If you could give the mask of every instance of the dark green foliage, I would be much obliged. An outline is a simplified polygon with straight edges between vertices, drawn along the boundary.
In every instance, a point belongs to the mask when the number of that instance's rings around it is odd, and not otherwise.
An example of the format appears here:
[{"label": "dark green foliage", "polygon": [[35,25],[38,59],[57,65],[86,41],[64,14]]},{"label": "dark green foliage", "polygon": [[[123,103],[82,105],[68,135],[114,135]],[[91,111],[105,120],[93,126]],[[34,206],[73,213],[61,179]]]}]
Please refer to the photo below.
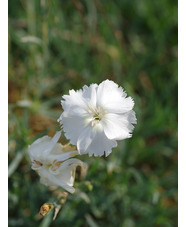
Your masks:
[{"label": "dark green foliage", "polygon": [[[177,2],[170,0],[157,1],[139,0],[118,0],[114,1],[104,0],[74,0],[70,1],[56,0],[9,0],[9,167],[9,226],[45,226],[89,226],[94,227],[98,226],[147,227],[172,227],[177,226]],[[99,83],[107,78],[113,80],[125,89],[135,100],[135,109],[138,121],[132,138],[120,142],[108,158],[90,158],[86,155],[78,157],[88,163],[89,169],[85,180],[76,179],[77,194],[70,195],[62,208],[55,221],[52,221],[52,212],[42,219],[38,215],[40,207],[44,202],[55,202],[55,196],[45,186],[40,184],[38,175],[30,169],[30,163],[27,152],[27,146],[32,143],[35,139],[48,133],[52,135],[60,128],[56,121],[61,112],[60,100],[62,95],[68,93],[69,89],[80,89],[84,84]],[[62,143],[67,142],[64,137]]]}]

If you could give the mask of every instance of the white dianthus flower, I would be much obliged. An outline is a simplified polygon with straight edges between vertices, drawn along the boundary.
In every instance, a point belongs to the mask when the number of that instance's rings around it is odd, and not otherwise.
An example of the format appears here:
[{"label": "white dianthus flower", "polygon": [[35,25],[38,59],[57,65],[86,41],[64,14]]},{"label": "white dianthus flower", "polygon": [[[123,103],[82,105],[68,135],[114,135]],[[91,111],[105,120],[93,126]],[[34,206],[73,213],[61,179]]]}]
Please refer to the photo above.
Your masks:
[{"label": "white dianthus flower", "polygon": [[40,179],[41,183],[47,186],[59,186],[72,193],[76,190],[73,187],[75,176],[75,171],[77,166],[86,167],[86,165],[81,161],[72,157],[78,154],[77,150],[73,151],[64,152],[60,143],[57,143],[61,135],[61,131],[58,131],[53,138],[46,136],[38,139],[33,143],[29,147],[29,155],[32,162],[32,169],[38,172]]},{"label": "white dianthus flower", "polygon": [[122,140],[131,137],[131,133],[134,127],[132,124],[136,124],[135,112],[133,110],[134,102],[131,97],[125,97],[127,96],[123,89],[113,82],[114,81],[106,80],[98,85],[93,83],[89,87],[85,85],[81,91],[81,89],[77,91],[71,90],[69,91],[69,95],[64,95],[61,102],[63,110],[63,112],[58,120],[62,126],[65,133],[66,138],[70,140],[71,144],[76,145],[80,154],[89,154],[89,156],[101,156],[105,153],[107,157],[111,152],[113,147],[117,147],[117,140]]}]

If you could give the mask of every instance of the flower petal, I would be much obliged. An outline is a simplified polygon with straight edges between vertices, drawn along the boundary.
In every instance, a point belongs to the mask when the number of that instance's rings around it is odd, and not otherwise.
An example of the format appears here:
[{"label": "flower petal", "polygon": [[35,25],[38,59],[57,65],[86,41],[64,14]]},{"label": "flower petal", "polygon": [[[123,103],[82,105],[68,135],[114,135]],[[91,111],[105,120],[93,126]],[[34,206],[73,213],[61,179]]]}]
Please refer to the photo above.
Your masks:
[{"label": "flower petal", "polygon": [[77,143],[78,138],[85,126],[85,122],[84,122],[82,117],[73,117],[67,116],[69,117],[63,117],[61,121],[62,125],[63,124],[62,128],[63,127],[65,133],[65,137],[68,139],[70,139],[71,144],[76,145]]},{"label": "flower petal", "polygon": [[112,140],[108,139],[104,132],[98,131],[95,136],[94,139],[88,148],[88,152],[89,156],[93,156],[94,154],[95,158],[97,156],[103,156],[105,152],[105,154],[106,158],[112,151],[112,148],[117,146],[117,142],[114,140]]},{"label": "flower petal", "polygon": [[77,150],[74,151],[62,152],[60,153],[62,154],[58,154],[56,155],[57,154],[51,155],[50,155],[49,159],[53,161],[52,162],[55,160],[57,160],[57,162],[61,162],[66,160],[74,156],[79,154]]},{"label": "flower petal", "polygon": [[32,143],[29,147],[29,155],[32,161],[35,159],[39,161],[41,159],[42,159],[48,155],[52,150],[56,144],[59,139],[60,135],[61,135],[61,131],[60,131],[56,133],[52,139],[48,136],[43,136],[43,137],[38,139]]},{"label": "flower petal", "polygon": [[92,108],[96,108],[97,98],[97,91],[98,85],[96,84],[91,84],[89,87],[85,85],[84,87],[83,85],[83,94],[82,94],[85,100],[86,100],[87,106],[91,107]]},{"label": "flower petal", "polygon": [[96,130],[93,130],[93,127],[92,127],[88,125],[86,128],[84,128],[79,137],[77,141],[77,148],[80,153],[81,154],[85,154],[87,153],[87,149],[92,142],[96,134]]},{"label": "flower petal", "polygon": [[78,140],[77,147],[80,153],[80,154],[84,154],[88,153],[90,157],[91,156],[93,155],[96,156],[100,156],[104,155],[104,151],[107,157],[111,152],[112,148],[117,146],[117,142],[113,140],[108,139],[105,134],[103,130],[103,128],[101,124],[98,124],[93,127],[87,127],[80,136]]},{"label": "flower petal", "polygon": [[63,110],[68,112],[71,108],[75,108],[78,107],[77,110],[80,109],[78,110],[83,110],[86,106],[86,104],[84,98],[82,96],[82,90],[74,91],[75,90],[70,90],[69,93],[69,95],[65,95],[61,97],[65,100],[64,101],[62,100],[61,102]]},{"label": "flower petal", "polygon": [[[114,114],[110,113],[106,115],[102,122],[105,134],[109,139],[113,139],[120,140],[125,139],[131,137],[130,131],[131,133],[134,127],[131,123],[135,123],[134,118],[132,122],[128,121],[130,114],[128,113],[124,114]],[[135,112],[130,112],[130,113],[134,113]],[[133,115],[132,118],[134,117]]]},{"label": "flower petal", "polygon": [[44,150],[43,151],[43,155],[48,155],[52,150],[58,141],[61,135],[61,131],[58,131],[50,141],[50,143],[49,143],[47,148]]},{"label": "flower petal", "polygon": [[112,81],[108,80],[101,82],[97,90],[98,104],[98,105],[103,107],[108,111],[106,112],[117,113],[124,113],[131,110],[133,108],[134,104],[134,103],[131,97],[126,98],[126,94],[121,87],[118,87],[118,85]]},{"label": "flower petal", "polygon": [[43,137],[38,139],[32,143],[29,147],[29,155],[31,159],[32,162],[35,159],[40,158],[41,154],[44,151],[42,150],[46,150],[50,142],[51,138],[48,136],[43,136]]},{"label": "flower petal", "polygon": [[41,179],[40,178],[41,183],[47,186],[59,186],[63,188],[71,193],[74,193],[75,191],[75,189],[70,185],[67,184],[65,180],[67,180],[71,182],[72,182],[71,175],[68,170],[67,172],[66,170],[65,174],[56,176],[56,175],[51,174],[48,170],[44,169],[40,169],[42,170],[38,171],[39,175],[40,175]]}]

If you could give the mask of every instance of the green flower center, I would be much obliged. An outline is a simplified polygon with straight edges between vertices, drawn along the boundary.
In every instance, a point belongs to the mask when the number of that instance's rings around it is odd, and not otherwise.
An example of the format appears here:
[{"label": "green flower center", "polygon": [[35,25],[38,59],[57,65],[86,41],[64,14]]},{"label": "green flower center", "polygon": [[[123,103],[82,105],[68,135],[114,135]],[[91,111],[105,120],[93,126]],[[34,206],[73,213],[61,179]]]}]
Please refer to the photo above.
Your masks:
[{"label": "green flower center", "polygon": [[91,124],[92,127],[96,125],[101,121],[103,117],[106,113],[104,110],[99,107],[95,109],[92,109],[90,113],[92,114],[93,119],[90,124]]}]

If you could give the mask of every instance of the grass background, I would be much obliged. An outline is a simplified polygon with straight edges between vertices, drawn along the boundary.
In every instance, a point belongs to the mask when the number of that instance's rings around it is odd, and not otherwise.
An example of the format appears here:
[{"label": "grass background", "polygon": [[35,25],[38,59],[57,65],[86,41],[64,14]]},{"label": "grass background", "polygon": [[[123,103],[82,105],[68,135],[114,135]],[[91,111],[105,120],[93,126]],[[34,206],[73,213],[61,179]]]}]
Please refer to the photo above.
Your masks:
[{"label": "grass background", "polygon": [[[170,0],[155,1],[141,0],[71,0],[67,1],[53,0],[9,0],[9,226],[38,226],[42,227],[53,226],[86,226],[95,227],[99,226],[146,227],[170,227],[177,226],[177,2]],[[28,145],[41,136],[47,134],[51,136],[60,128],[56,120],[61,114],[60,98],[63,94],[67,94],[70,89],[80,89],[84,84],[99,83],[107,78],[113,80],[125,89],[129,96],[133,97],[135,101],[135,109],[138,121],[131,139],[121,141],[108,158],[89,158],[85,155],[78,158],[88,163],[89,169],[86,178],[82,181],[77,176],[75,186],[78,190],[76,194],[70,195],[62,208],[55,221],[52,221],[52,212],[43,218],[39,216],[39,208],[45,202],[53,202],[57,197],[46,187],[40,184],[38,175],[30,167],[30,161],[28,157]],[[63,136],[61,142],[67,142]]]}]

